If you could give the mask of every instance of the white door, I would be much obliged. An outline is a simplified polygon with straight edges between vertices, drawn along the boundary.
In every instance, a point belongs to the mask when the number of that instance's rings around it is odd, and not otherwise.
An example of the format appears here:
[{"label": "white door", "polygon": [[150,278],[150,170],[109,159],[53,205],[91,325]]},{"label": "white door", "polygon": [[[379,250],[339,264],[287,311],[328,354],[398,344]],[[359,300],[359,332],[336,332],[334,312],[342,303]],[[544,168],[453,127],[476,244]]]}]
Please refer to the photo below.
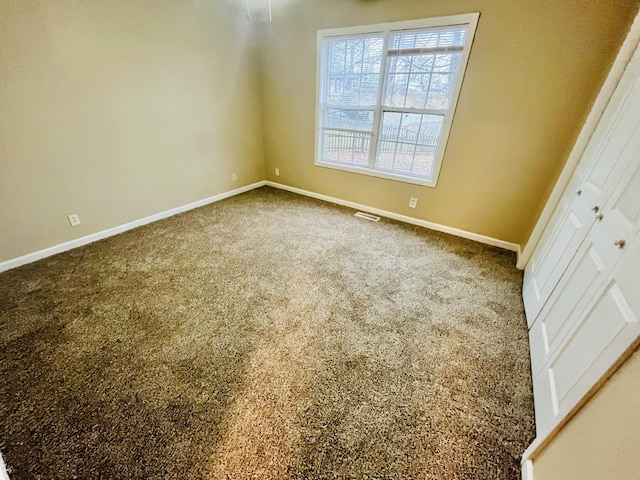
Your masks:
[{"label": "white door", "polygon": [[549,302],[553,306],[543,311],[531,330],[532,363],[538,436],[544,436],[562,419],[607,372],[610,368],[640,337],[640,135],[627,145],[620,159],[627,167],[623,174],[623,180],[614,190],[608,202],[601,211],[602,219],[596,223],[570,265]]},{"label": "white door", "polygon": [[599,203],[599,196],[595,190],[580,186],[571,200],[566,202],[565,208],[559,215],[555,216],[550,233],[544,237],[525,270],[525,282],[523,288],[523,298],[528,323],[530,327],[554,289],[579,246],[583,241],[595,220],[595,215],[591,212],[591,208]]},{"label": "white door", "polygon": [[577,250],[570,264],[530,329],[530,344],[533,376],[538,375],[550,356],[562,341],[578,316],[602,286],[606,276],[610,273],[625,249],[625,244],[620,249],[613,244],[617,241],[628,243],[633,237],[636,219],[635,205],[640,209],[640,199],[634,197],[640,190],[634,182],[637,182],[637,167],[640,163],[640,110],[638,110],[637,129],[616,160],[615,169],[618,173],[614,176],[621,178],[619,185],[607,187],[611,192],[606,204],[600,208],[596,216],[594,225]]}]

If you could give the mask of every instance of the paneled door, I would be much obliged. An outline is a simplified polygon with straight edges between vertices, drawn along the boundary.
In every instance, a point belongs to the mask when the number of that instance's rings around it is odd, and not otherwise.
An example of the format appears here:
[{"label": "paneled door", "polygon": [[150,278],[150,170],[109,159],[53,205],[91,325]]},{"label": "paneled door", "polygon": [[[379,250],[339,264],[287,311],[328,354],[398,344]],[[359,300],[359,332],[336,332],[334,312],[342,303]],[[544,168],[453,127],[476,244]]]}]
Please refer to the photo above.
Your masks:
[{"label": "paneled door", "polygon": [[546,434],[570,411],[599,380],[624,352],[640,339],[640,127],[619,155],[618,164],[624,166],[619,184],[613,188],[608,201],[600,210],[595,224],[580,247],[548,302],[530,332],[532,363],[538,436]]}]

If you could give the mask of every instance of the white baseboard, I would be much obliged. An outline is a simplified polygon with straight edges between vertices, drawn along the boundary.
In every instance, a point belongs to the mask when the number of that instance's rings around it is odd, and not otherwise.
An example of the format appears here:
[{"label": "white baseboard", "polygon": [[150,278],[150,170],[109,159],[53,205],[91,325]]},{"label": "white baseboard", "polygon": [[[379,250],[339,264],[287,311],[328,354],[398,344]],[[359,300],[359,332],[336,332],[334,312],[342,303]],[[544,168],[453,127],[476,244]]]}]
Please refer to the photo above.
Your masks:
[{"label": "white baseboard", "polygon": [[305,190],[270,181],[261,181],[255,183],[156,214],[118,226],[50,247],[9,260],[0,263],[0,272],[8,270],[112,236],[181,213],[237,195],[266,185],[310,197],[407,223],[450,234],[516,252],[518,257],[520,253],[520,245],[467,231],[395,213]]},{"label": "white baseboard", "polygon": [[522,474],[521,479],[524,480],[534,480],[533,468],[533,464],[532,460],[529,459],[522,463]]},{"label": "white baseboard", "polygon": [[476,241],[481,243],[506,249],[506,250],[513,251],[518,255],[520,254],[520,245],[448,226],[434,223],[412,217],[407,216],[348,201],[285,185],[270,181],[266,181],[266,185],[336,204],[388,218],[434,230],[454,235],[460,237]]},{"label": "white baseboard", "polygon": [[1,454],[0,455],[0,480],[10,480]]},{"label": "white baseboard", "polygon": [[[265,180],[216,195],[137,220],[60,244],[50,247],[9,260],[0,263],[0,272],[8,270],[60,253],[139,227],[174,215],[228,198],[266,185]],[[0,480],[3,480],[0,475]]]}]

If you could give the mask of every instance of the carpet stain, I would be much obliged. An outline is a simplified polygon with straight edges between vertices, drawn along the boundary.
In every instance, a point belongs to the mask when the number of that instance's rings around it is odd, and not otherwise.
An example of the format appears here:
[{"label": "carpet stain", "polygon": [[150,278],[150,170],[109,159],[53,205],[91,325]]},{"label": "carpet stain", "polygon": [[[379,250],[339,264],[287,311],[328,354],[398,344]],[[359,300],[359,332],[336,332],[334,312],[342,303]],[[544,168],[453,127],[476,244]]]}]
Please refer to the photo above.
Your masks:
[{"label": "carpet stain", "polygon": [[354,211],[266,187],[0,274],[0,448],[13,480],[71,478],[140,479],[519,479],[519,457],[535,435],[526,324],[521,299],[522,273],[515,269],[513,253],[385,219],[375,224],[353,217]]}]

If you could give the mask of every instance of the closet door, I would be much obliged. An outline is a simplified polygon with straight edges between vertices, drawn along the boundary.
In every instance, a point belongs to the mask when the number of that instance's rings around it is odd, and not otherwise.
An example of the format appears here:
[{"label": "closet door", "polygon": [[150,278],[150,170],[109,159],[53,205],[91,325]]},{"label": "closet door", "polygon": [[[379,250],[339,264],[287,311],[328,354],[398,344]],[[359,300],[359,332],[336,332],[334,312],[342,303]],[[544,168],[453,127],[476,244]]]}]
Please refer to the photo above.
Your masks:
[{"label": "closet door", "polygon": [[552,221],[550,232],[544,236],[526,268],[525,273],[525,283],[523,287],[523,298],[528,324],[531,326],[554,289],[579,246],[583,241],[595,220],[595,215],[591,212],[591,208],[599,203],[600,198],[596,189],[586,187],[580,184],[569,199],[565,198],[562,210],[556,215]]},{"label": "closet door", "polygon": [[608,202],[601,211],[602,220],[597,222],[574,258],[553,296],[553,307],[543,312],[530,331],[537,427],[539,436],[546,434],[567,414],[602,377],[608,370],[640,337],[640,128],[637,135],[626,147],[619,162],[626,165],[622,180],[615,188]]},{"label": "closet door", "polygon": [[640,108],[637,113],[636,128],[624,149],[615,160],[615,177],[620,179],[620,184],[607,187],[611,193],[605,205],[599,208],[593,227],[578,248],[571,262],[530,329],[530,343],[533,378],[539,374],[543,366],[565,338],[569,329],[575,324],[580,313],[602,287],[605,278],[612,270],[635,234],[637,212],[633,208],[640,208],[640,204],[637,169],[640,162]]},{"label": "closet door", "polygon": [[582,159],[552,219],[525,270],[523,297],[528,323],[530,327],[541,311],[588,233],[599,217],[604,202],[614,186],[620,181],[623,169],[617,161],[627,144],[633,137],[638,124],[637,116],[640,109],[640,51],[637,49],[630,63],[586,149]]}]

